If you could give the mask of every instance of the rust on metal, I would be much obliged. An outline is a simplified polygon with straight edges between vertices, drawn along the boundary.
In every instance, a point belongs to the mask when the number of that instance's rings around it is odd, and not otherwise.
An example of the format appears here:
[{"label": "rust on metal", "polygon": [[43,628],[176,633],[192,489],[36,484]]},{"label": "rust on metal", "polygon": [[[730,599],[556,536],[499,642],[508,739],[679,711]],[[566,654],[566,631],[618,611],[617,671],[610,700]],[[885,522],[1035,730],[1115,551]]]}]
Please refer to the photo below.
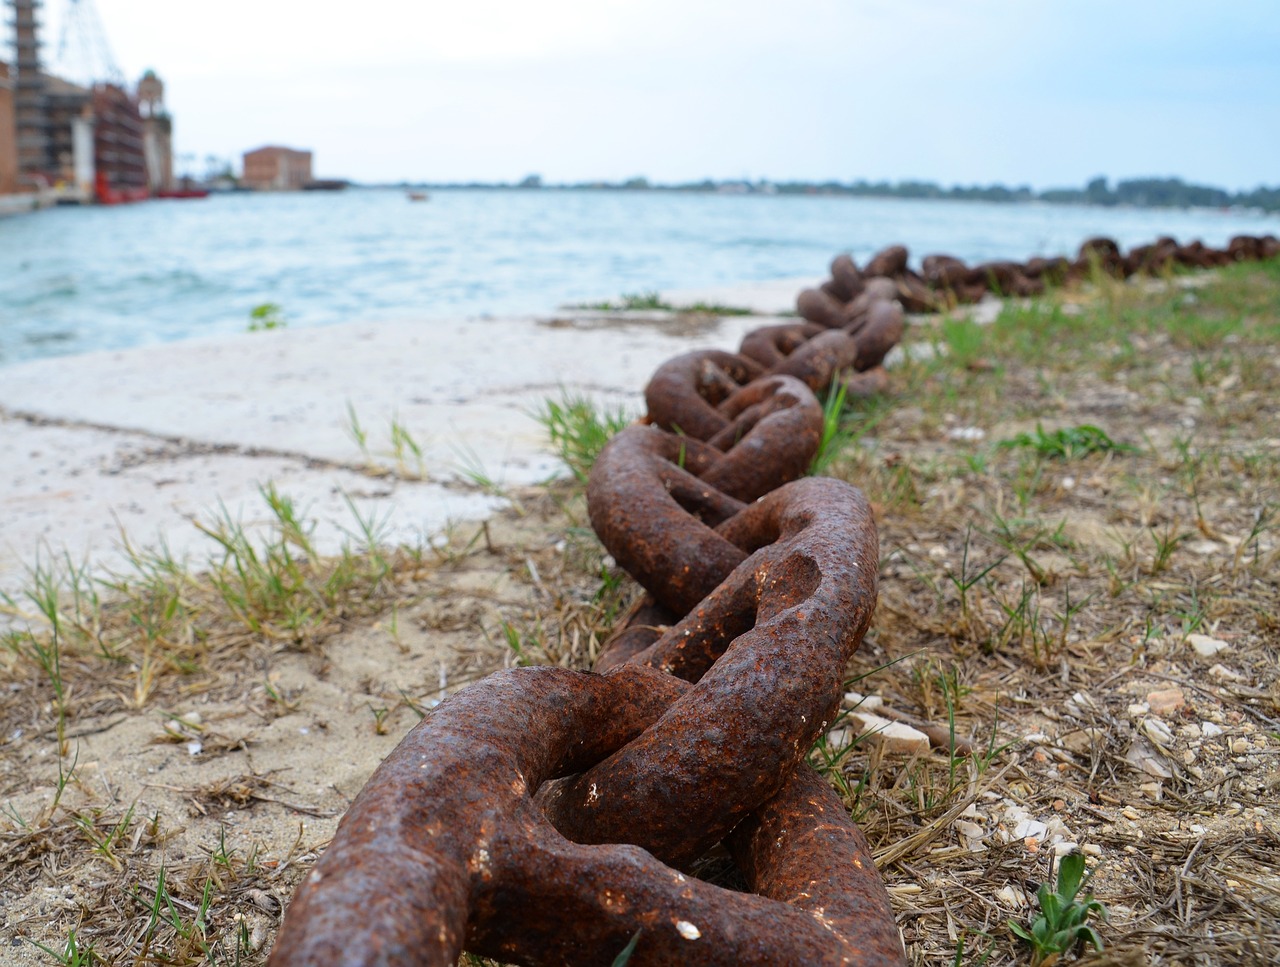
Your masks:
[{"label": "rust on metal", "polygon": [[345,815],[329,848],[296,895],[271,957],[272,967],[432,967],[453,964],[464,949],[512,964],[609,964],[638,932],[633,964],[893,964],[903,960],[885,891],[862,839],[835,794],[808,770],[801,770],[735,834],[731,846],[740,857],[751,894],[737,893],[684,875],[631,844],[588,845],[572,842],[554,828],[531,796],[542,783],[576,771],[634,739],[690,687],[649,667],[627,664],[604,676],[552,668],[520,669],[495,674],[450,698],[426,717],[380,766]]},{"label": "rust on metal", "polygon": [[[1098,271],[1119,277],[1180,265],[1202,267],[1280,255],[1276,237],[1236,236],[1224,250],[1165,238],[1123,253],[1111,238],[1086,240],[1076,256],[968,264],[949,255],[930,255],[915,272],[905,246],[885,248],[860,269],[848,254],[833,259],[830,279],[796,299],[801,321],[748,333],[738,354],[707,350],[678,357],[658,369],[646,390],[650,424],[628,427],[603,448],[587,484],[590,518],[604,546],[647,592],[603,648],[594,673],[534,667],[498,673],[464,689],[429,713],[380,766],[344,817],[333,840],[291,905],[270,960],[273,967],[453,965],[464,950],[517,964],[609,964],[634,937],[633,965],[905,964],[892,908],[865,841],[832,788],[804,762],[809,748],[838,712],[846,664],[864,636],[875,605],[878,540],[866,501],[856,487],[834,480],[806,477],[824,422],[815,394],[840,383],[854,396],[882,392],[888,381],[883,359],[903,335],[903,311],[933,311],[995,293],[1020,296]],[[684,872],[719,842],[726,846],[750,892],[729,891]]]},{"label": "rust on metal", "polygon": [[[649,730],[605,761],[555,788],[543,804],[556,826],[578,842],[631,842],[680,867],[699,857],[777,790],[835,718],[842,693],[843,671],[867,628],[875,604],[878,548],[868,505],[856,488],[835,479],[811,478],[786,484],[717,528],[734,546],[754,552],[653,644],[630,659],[697,684]],[[637,829],[636,810],[643,810],[647,821]]]},{"label": "rust on metal", "polygon": [[717,406],[744,385],[762,374],[763,370],[756,362],[743,356],[716,350],[690,352],[675,358],[660,366],[644,390],[650,421],[657,426],[703,440],[711,438],[728,424],[728,419],[717,410]]}]

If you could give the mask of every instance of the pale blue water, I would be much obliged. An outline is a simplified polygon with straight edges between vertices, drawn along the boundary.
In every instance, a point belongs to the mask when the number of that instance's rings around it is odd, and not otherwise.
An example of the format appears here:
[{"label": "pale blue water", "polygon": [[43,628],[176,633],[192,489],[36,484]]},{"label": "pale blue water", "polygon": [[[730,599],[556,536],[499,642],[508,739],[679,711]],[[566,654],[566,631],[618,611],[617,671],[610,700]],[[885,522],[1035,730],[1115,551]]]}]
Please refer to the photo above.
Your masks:
[{"label": "pale blue water", "polygon": [[1280,217],[1237,212],[1134,210],[935,201],[619,192],[439,190],[425,203],[411,203],[402,191],[369,189],[330,193],[224,195],[201,201],[160,201],[110,208],[65,208],[0,219],[0,366],[34,358],[244,331],[254,305],[279,303],[291,328],[351,321],[416,320],[429,327],[449,318],[549,312],[566,303],[607,299],[629,293],[801,276],[823,277],[834,254],[849,250],[860,263],[885,244],[906,243],[914,258],[941,251],[971,261],[1073,253],[1086,236],[1107,233],[1127,247],[1167,235],[1223,246],[1233,233],[1280,233]]}]

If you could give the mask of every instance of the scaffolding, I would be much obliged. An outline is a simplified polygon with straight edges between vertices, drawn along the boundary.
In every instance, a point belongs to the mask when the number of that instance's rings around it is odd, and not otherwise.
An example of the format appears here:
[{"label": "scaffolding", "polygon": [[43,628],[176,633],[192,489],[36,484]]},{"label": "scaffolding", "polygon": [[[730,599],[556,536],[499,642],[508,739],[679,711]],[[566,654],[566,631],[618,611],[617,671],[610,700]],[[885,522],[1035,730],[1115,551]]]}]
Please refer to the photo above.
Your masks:
[{"label": "scaffolding", "polygon": [[68,0],[57,58],[62,68],[80,66],[70,72],[87,81],[81,85],[41,70],[40,0],[10,0],[14,16],[9,22],[13,29],[16,73],[12,82],[14,123],[19,187],[28,190],[52,190],[59,200],[102,201],[135,200],[172,186],[171,121],[163,107],[163,83],[149,70],[135,94],[126,87],[114,63],[91,0]]},{"label": "scaffolding", "polygon": [[40,70],[40,65],[37,10],[40,5],[39,0],[12,0],[14,15],[9,24],[14,30],[15,69],[14,94],[15,132],[20,181],[33,187],[47,184],[47,175],[50,165],[47,125],[48,109],[44,78]]}]

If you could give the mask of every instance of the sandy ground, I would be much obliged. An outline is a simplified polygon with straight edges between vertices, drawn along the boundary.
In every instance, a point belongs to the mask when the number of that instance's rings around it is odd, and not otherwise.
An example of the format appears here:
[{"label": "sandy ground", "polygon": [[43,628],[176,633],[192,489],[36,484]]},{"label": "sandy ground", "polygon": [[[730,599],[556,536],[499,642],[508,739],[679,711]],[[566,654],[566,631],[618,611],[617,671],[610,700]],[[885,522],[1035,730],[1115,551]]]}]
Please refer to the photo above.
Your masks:
[{"label": "sandy ground", "polygon": [[[260,486],[272,480],[318,522],[317,543],[331,550],[353,524],[348,495],[366,518],[386,519],[385,540],[422,542],[452,522],[485,518],[502,503],[474,485],[477,475],[504,488],[545,480],[560,469],[546,448],[545,431],[530,414],[563,390],[638,409],[639,390],[659,363],[676,354],[709,345],[735,347],[742,333],[763,323],[761,317],[655,317],[641,312],[610,314],[567,310],[544,317],[460,321],[444,326],[354,324],[320,329],[282,330],[37,361],[0,370],[0,498],[0,591],[14,592],[25,586],[33,563],[66,556],[102,570],[121,566],[120,534],[141,545],[165,542],[176,556],[200,555],[207,542],[189,521],[218,516],[221,507],[247,525],[261,518]],[[669,303],[717,302],[769,313],[789,311],[805,279],[665,294]]]},{"label": "sandy ground", "polygon": [[[0,713],[0,798],[6,811],[0,823],[0,964],[47,965],[52,959],[35,944],[62,953],[69,936],[105,955],[142,949],[151,924],[154,964],[262,964],[283,908],[372,770],[429,707],[451,690],[514,661],[503,631],[524,625],[532,610],[547,607],[547,588],[572,554],[566,520],[539,490],[480,525],[471,525],[424,564],[396,567],[391,613],[363,618],[348,616],[341,628],[327,628],[322,643],[297,647],[271,634],[254,635],[224,623],[206,638],[209,672],[172,678],[171,666],[150,680],[136,664],[116,675],[64,655],[63,672],[70,698],[69,754],[62,762],[75,773],[56,812],[45,820],[58,778],[57,738],[38,724],[49,720],[48,679],[11,682]],[[203,920],[212,953],[186,941],[165,921],[156,933],[151,915],[161,868],[176,920],[190,930],[208,884],[216,897]]]}]

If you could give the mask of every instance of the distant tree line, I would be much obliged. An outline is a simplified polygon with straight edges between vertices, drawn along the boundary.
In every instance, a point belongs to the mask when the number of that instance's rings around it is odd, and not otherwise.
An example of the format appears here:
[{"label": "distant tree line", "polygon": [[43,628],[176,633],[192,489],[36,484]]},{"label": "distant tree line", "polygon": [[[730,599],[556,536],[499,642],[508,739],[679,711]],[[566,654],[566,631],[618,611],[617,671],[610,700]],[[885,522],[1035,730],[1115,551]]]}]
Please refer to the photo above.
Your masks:
[{"label": "distant tree line", "polygon": [[711,179],[677,184],[656,184],[641,176],[618,182],[605,181],[559,185],[546,185],[541,177],[533,173],[517,183],[474,183],[430,186],[508,189],[608,190],[827,195],[921,199],[974,200],[1011,203],[1037,201],[1062,204],[1147,207],[1241,207],[1280,212],[1280,187],[1259,187],[1247,192],[1232,192],[1216,187],[1188,183],[1178,178],[1144,178],[1121,180],[1112,188],[1105,177],[1095,177],[1082,188],[1057,188],[1036,192],[1029,186],[1008,187],[1001,184],[944,187],[931,181],[866,181],[783,182],[739,180],[716,181]]},{"label": "distant tree line", "polygon": [[891,183],[887,181],[871,182],[861,180],[846,184],[832,181],[820,183],[795,182],[777,183],[776,188],[779,194],[837,194],[866,197],[888,197],[914,199],[944,199],[1013,202],[1034,200],[1037,196],[1029,186],[1009,187],[1000,184],[944,187],[934,182],[913,180]]},{"label": "distant tree line", "polygon": [[1029,186],[1009,187],[1001,184],[943,187],[933,182],[907,181],[897,183],[860,181],[849,184],[830,182],[816,184],[800,183],[780,183],[775,187],[779,193],[826,193],[881,197],[976,200],[1003,202],[1022,202],[1036,200],[1053,203],[1145,207],[1245,207],[1273,211],[1280,210],[1280,188],[1259,187],[1247,192],[1231,192],[1221,188],[1188,183],[1178,178],[1145,178],[1121,180],[1112,188],[1105,177],[1096,177],[1083,188],[1056,188],[1036,193]]}]

